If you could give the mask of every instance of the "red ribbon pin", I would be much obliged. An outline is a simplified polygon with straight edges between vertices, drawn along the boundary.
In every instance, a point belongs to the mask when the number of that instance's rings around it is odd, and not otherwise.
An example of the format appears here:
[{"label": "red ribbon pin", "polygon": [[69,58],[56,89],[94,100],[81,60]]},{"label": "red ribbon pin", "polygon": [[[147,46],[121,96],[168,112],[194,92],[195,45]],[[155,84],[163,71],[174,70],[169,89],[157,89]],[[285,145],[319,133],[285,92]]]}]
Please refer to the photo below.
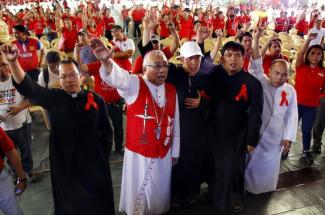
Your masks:
[{"label": "red ribbon pin", "polygon": [[92,105],[96,110],[98,110],[98,106],[96,102],[94,101],[94,97],[92,93],[88,93],[87,96],[87,103],[85,107],[85,111],[86,110],[88,111]]},{"label": "red ribbon pin", "polygon": [[241,87],[240,91],[235,98],[235,99],[237,102],[242,98],[246,101],[248,101],[247,88],[247,87],[244,83]]},{"label": "red ribbon pin", "polygon": [[287,93],[284,91],[282,91],[281,94],[282,98],[280,104],[280,106],[283,106],[285,104],[287,106],[288,106],[288,102],[287,97],[286,99]]}]

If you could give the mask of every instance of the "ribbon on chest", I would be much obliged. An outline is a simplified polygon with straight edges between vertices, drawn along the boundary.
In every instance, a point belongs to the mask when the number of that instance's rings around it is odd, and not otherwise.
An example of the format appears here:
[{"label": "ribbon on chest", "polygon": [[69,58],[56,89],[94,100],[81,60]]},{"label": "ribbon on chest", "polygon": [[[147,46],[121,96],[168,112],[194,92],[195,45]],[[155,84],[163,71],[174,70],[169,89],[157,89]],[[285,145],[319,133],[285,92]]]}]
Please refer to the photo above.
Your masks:
[{"label": "ribbon on chest", "polygon": [[281,98],[282,96],[281,100],[280,105],[281,106],[285,105],[288,106],[287,94],[286,91],[283,90],[281,93]]},{"label": "ribbon on chest", "polygon": [[87,102],[85,106],[85,110],[86,110],[88,111],[91,107],[92,105],[97,111],[98,109],[98,104],[94,101],[94,97],[92,93],[89,92],[87,95]]},{"label": "ribbon on chest", "polygon": [[247,87],[246,84],[242,84],[242,85],[239,92],[235,97],[235,99],[238,103],[240,100],[240,99],[244,99],[244,101],[248,101]]}]

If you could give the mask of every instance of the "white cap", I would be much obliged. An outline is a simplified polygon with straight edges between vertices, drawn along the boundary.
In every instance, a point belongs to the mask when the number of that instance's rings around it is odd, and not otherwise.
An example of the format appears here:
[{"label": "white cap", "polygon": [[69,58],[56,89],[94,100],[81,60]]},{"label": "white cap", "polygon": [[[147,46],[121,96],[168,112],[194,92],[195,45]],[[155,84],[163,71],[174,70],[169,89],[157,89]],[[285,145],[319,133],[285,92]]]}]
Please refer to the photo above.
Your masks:
[{"label": "white cap", "polygon": [[196,41],[188,41],[184,42],[180,49],[180,57],[188,58],[193,56],[200,55],[198,56],[203,56],[203,55],[199,46]]}]

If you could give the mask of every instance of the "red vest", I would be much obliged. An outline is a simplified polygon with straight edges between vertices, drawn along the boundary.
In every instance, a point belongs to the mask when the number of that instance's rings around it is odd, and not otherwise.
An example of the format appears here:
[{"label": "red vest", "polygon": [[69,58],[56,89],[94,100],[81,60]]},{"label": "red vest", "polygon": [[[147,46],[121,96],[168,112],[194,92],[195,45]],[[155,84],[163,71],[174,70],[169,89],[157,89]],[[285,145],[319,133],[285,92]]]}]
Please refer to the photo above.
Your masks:
[{"label": "red vest", "polygon": [[[171,146],[173,134],[174,119],[176,103],[176,90],[174,86],[165,82],[166,101],[164,113],[163,112],[164,108],[160,108],[153,99],[149,89],[140,75],[139,77],[140,83],[138,96],[136,100],[133,104],[127,106],[127,117],[126,140],[126,148],[129,150],[142,155],[145,157],[154,158],[161,158],[165,157]],[[158,121],[159,121],[161,130],[159,139],[156,138],[156,131],[157,127],[155,110],[157,111]],[[146,111],[150,119],[144,120],[145,105],[147,106]],[[145,129],[143,128],[145,123]]]},{"label": "red vest", "polygon": [[37,51],[39,47],[38,44],[38,40],[31,38],[27,38],[27,39],[26,43],[20,43],[20,42],[16,40],[12,42],[13,45],[14,43],[17,47],[19,51],[19,55],[18,59],[19,63],[24,71],[26,72],[31,71],[38,68],[38,64],[39,62],[38,58]]}]

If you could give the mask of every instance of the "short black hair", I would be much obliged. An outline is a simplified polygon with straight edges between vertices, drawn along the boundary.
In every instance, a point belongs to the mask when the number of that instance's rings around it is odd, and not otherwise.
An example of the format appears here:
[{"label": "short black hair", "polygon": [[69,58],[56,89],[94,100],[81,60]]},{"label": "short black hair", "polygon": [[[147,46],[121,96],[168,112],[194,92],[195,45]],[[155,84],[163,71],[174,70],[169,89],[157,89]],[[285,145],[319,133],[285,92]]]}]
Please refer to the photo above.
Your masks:
[{"label": "short black hair", "polygon": [[117,30],[122,30],[122,27],[119,25],[114,25],[112,28],[112,29]]},{"label": "short black hair", "polygon": [[77,62],[75,60],[71,59],[64,59],[66,60],[62,60],[60,63],[60,65],[74,64],[78,69],[79,67],[79,66]]},{"label": "short black hair", "polygon": [[244,36],[248,37],[253,38],[252,34],[249,32],[245,32],[241,34],[240,33],[239,39],[238,37],[240,44],[242,41]]},{"label": "short black hair", "polygon": [[15,29],[17,31],[28,34],[28,31],[26,27],[22,25],[16,25],[12,27],[14,28],[12,29]]},{"label": "short black hair", "polygon": [[230,49],[237,51],[240,51],[243,56],[245,52],[244,46],[239,43],[234,41],[230,41],[228,42],[223,46],[221,51],[221,55],[224,56],[225,51],[226,51]]},{"label": "short black hair", "polygon": [[55,51],[49,51],[46,55],[46,62],[49,63],[57,63],[61,61],[61,58],[59,52]]}]

